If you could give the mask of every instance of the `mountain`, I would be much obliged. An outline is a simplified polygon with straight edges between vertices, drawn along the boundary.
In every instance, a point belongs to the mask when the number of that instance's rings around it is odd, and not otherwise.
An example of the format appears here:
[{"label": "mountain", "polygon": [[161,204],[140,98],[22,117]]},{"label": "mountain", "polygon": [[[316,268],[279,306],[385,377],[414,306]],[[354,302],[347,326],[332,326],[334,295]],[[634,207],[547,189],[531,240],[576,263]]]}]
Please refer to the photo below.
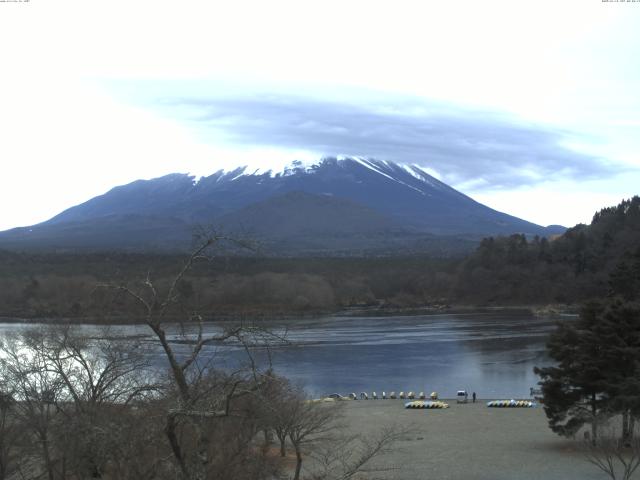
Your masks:
[{"label": "mountain", "polygon": [[563,232],[563,227],[546,228],[484,206],[433,177],[417,166],[354,157],[350,158],[326,158],[314,165],[307,166],[294,162],[281,171],[261,171],[243,167],[230,171],[220,171],[197,180],[187,174],[173,174],[150,180],[140,180],[114,188],[105,194],[66,210],[42,224],[0,232],[0,248],[165,250],[187,248],[196,225],[224,226],[225,231],[246,233],[262,240],[268,249],[275,253],[302,251],[306,253],[351,252],[397,253],[424,249],[427,244],[465,248],[483,236],[518,233],[545,236]]}]

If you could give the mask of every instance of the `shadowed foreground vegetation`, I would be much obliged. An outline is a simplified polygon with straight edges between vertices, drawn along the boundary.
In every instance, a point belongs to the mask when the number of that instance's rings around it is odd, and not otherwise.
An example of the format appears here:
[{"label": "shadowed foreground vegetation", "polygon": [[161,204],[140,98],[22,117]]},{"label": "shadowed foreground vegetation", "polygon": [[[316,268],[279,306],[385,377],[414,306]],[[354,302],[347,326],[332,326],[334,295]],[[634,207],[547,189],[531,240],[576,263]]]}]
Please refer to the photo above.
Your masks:
[{"label": "shadowed foreground vegetation", "polygon": [[[340,430],[341,404],[310,402],[302,391],[269,370],[241,369],[231,372],[217,370],[214,365],[198,363],[197,343],[193,344],[193,361],[179,361],[180,372],[164,373],[148,364],[141,345],[126,341],[112,342],[106,330],[100,338],[87,338],[72,328],[60,325],[2,339],[0,345],[0,479],[79,479],[95,478],[131,480],[152,479],[276,479],[281,478],[350,479],[372,459],[382,454],[399,435],[395,429],[381,429],[375,436],[345,435]],[[223,336],[240,338],[249,345],[253,333],[230,329]]]},{"label": "shadowed foreground vegetation", "polygon": [[[98,293],[114,299],[111,306],[132,312],[149,330],[154,343],[140,343],[135,339],[118,339],[109,334],[108,327],[95,337],[82,336],[80,327],[61,325],[24,330],[22,334],[0,338],[0,479],[20,479],[76,480],[91,478],[132,480],[147,479],[211,480],[216,479],[261,480],[285,478],[325,480],[347,480],[358,474],[373,458],[381,454],[400,435],[395,429],[383,429],[374,437],[344,436],[339,430],[340,404],[308,401],[302,390],[275,374],[269,365],[261,369],[253,359],[254,350],[264,351],[288,340],[254,325],[228,325],[219,333],[209,335],[204,332],[202,315],[192,307],[194,292],[184,287],[186,275],[198,263],[207,259],[209,248],[218,245],[219,237],[209,237],[196,249],[169,282],[157,282],[149,275],[131,285],[107,283],[98,286]],[[201,354],[210,346],[230,345],[245,352],[246,360],[234,370],[218,368],[215,356]],[[166,329],[176,321],[197,328],[189,335],[183,327],[177,337]],[[147,354],[147,348],[160,352],[160,356]]]}]

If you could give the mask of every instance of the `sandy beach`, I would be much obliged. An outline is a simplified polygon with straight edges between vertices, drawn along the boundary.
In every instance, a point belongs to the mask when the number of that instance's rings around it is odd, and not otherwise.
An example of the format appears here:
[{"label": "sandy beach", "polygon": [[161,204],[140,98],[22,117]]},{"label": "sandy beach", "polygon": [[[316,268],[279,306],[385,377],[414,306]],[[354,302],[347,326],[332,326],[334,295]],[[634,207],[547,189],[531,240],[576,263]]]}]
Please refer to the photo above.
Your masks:
[{"label": "sandy beach", "polygon": [[408,479],[530,480],[602,479],[606,476],[586,461],[580,450],[580,442],[559,437],[548,428],[543,408],[488,408],[485,401],[458,405],[454,400],[447,400],[451,408],[440,410],[410,410],[404,408],[404,400],[348,401],[344,410],[346,427],[351,431],[372,434],[384,425],[395,424],[413,430],[394,445],[390,453],[376,460],[376,465],[392,469],[381,473],[372,474],[369,478]]}]

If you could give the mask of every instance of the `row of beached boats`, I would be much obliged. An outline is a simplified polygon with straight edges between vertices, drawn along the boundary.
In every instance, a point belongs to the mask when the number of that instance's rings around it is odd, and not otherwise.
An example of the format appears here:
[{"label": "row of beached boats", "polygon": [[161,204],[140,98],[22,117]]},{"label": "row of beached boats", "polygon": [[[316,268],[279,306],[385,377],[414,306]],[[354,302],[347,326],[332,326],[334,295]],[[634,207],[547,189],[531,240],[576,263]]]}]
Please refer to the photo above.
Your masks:
[{"label": "row of beached boats", "polygon": [[[516,400],[512,399],[510,400],[496,400],[487,402],[487,407],[500,408],[534,408],[537,403],[526,400]],[[441,409],[450,408],[447,403],[440,401],[424,401],[418,400],[405,403],[405,408],[410,409]]]},{"label": "row of beached boats", "polygon": [[537,406],[536,402],[531,401],[527,400],[517,400],[511,399],[509,400],[494,400],[487,403],[487,407],[500,408],[533,408]]},{"label": "row of beached boats", "polygon": [[[373,391],[370,396],[367,392],[361,392],[359,396],[355,393],[351,393],[346,397],[337,393],[331,394],[328,398],[336,399],[367,400],[371,399],[375,400],[379,399],[419,399],[424,400],[427,398],[424,392],[420,392],[416,395],[413,391],[406,392],[402,391],[397,394],[394,390],[388,394],[385,391],[381,392],[381,396],[378,396],[377,392]],[[433,392],[428,396],[432,400],[438,400],[438,392]]]},{"label": "row of beached boats", "polygon": [[426,401],[416,400],[418,401],[413,401],[405,403],[405,408],[410,409],[444,409],[449,408],[449,404],[441,401]]},{"label": "row of beached boats", "polygon": [[[413,392],[400,392],[397,395],[394,391],[387,394],[384,390],[379,397],[376,391],[370,395],[366,392],[361,392],[359,396],[355,393],[351,393],[347,396],[343,396],[337,393],[329,395],[325,400],[367,400],[371,399],[375,400],[380,399],[408,399],[413,401],[405,403],[405,408],[412,409],[442,409],[450,407],[447,403],[438,400],[438,392],[432,392],[429,396],[429,400],[424,392],[419,392],[417,395]],[[486,403],[487,407],[496,408],[533,408],[537,406],[536,402],[525,400],[519,400],[512,399],[508,400],[493,400]],[[467,403],[458,401],[458,403]]]},{"label": "row of beached boats", "polygon": [[[420,392],[416,395],[412,390],[406,393],[402,391],[397,394],[393,391],[389,393],[382,391],[380,396],[374,391],[370,395],[366,392],[361,392],[359,396],[354,392],[346,396],[336,393],[329,395],[325,400],[367,400],[371,399],[375,400],[382,399],[408,399],[413,401],[405,403],[405,408],[412,409],[442,409],[450,407],[447,403],[438,400],[438,392],[431,392],[428,400],[425,392]],[[512,399],[508,400],[493,400],[486,403],[487,407],[496,408],[533,408],[537,406],[536,402],[528,400],[519,400]],[[458,397],[458,403],[466,403],[467,398],[466,391],[458,391],[458,396],[463,395],[464,399],[462,402]]]}]

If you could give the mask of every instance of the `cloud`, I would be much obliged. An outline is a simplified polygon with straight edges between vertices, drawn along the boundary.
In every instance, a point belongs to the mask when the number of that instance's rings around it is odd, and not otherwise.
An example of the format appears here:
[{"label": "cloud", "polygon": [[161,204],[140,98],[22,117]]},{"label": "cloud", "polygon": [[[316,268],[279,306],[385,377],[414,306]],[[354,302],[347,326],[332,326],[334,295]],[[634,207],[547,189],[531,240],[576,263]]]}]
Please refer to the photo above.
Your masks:
[{"label": "cloud", "polygon": [[280,94],[257,96],[242,96],[227,98],[195,98],[172,101],[173,106],[186,107],[195,113],[192,118],[207,133],[219,135],[232,144],[260,146],[316,152],[320,155],[344,155],[363,156],[419,165],[437,171],[446,182],[473,190],[508,188],[535,184],[552,179],[570,178],[576,180],[599,178],[620,173],[622,167],[604,159],[574,150],[567,146],[573,133],[545,126],[526,123],[507,116],[489,112],[467,110],[435,102],[403,98],[368,103],[359,98],[356,102],[320,100]]}]

